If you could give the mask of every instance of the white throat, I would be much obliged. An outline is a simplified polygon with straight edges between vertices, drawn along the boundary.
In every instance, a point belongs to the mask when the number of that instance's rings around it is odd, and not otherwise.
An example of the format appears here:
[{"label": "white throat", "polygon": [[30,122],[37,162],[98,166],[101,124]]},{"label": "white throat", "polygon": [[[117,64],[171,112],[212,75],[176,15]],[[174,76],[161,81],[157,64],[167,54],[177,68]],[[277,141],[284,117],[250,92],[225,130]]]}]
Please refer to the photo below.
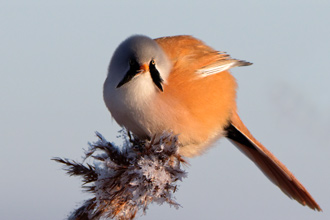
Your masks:
[{"label": "white throat", "polygon": [[104,98],[105,102],[113,117],[119,125],[123,126],[137,135],[141,137],[146,137],[150,135],[150,131],[147,126],[150,122],[150,117],[152,114],[151,109],[151,105],[156,95],[160,92],[153,82],[150,76],[150,73],[146,72],[137,76],[129,82],[121,87],[116,89],[116,80],[112,80],[112,78],[110,75],[106,80],[104,86]]}]

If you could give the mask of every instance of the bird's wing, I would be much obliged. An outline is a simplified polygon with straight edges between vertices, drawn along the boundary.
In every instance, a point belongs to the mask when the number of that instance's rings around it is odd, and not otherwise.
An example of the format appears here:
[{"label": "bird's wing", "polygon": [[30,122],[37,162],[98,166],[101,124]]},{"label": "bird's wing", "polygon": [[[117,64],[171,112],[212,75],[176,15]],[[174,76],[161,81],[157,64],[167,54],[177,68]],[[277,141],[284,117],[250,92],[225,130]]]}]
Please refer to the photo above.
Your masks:
[{"label": "bird's wing", "polygon": [[[184,67],[188,68],[198,74],[198,76],[204,77],[225,71],[231,68],[239,66],[247,66],[252,64],[252,63],[241,60],[234,59],[224,52],[220,52],[213,49],[205,44],[201,41],[191,36],[186,35],[176,36],[159,38],[154,40],[165,50],[172,62],[181,68]],[[184,70],[179,72],[185,72]]]},{"label": "bird's wing", "polygon": [[237,113],[235,112],[232,118],[231,123],[226,129],[226,137],[242,152],[255,163],[264,174],[287,195],[287,196],[296,200],[303,205],[306,205],[315,210],[322,211],[320,207],[305,188],[289,170],[269,151],[251,135],[251,134],[240,119]]},{"label": "bird's wing", "polygon": [[207,76],[214,74],[219,73],[223,71],[228,70],[231,68],[241,66],[248,66],[253,64],[251,63],[243,60],[231,59],[229,55],[221,53],[219,53],[218,56],[219,57],[216,61],[201,68],[197,70],[197,73],[204,77]]}]

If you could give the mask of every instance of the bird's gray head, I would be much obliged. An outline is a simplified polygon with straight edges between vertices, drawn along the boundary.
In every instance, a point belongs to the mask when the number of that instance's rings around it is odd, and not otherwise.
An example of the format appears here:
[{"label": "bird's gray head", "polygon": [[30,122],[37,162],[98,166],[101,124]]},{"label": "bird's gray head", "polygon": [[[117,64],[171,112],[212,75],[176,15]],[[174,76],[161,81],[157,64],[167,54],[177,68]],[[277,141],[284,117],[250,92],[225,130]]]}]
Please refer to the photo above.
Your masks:
[{"label": "bird's gray head", "polygon": [[130,37],[121,43],[115,51],[110,63],[108,76],[116,88],[119,89],[126,86],[141,77],[146,82],[153,82],[154,86],[159,89],[157,90],[163,91],[163,87],[162,85],[167,78],[169,73],[171,69],[171,63],[162,49],[154,40],[148,37],[140,35],[135,35]]}]

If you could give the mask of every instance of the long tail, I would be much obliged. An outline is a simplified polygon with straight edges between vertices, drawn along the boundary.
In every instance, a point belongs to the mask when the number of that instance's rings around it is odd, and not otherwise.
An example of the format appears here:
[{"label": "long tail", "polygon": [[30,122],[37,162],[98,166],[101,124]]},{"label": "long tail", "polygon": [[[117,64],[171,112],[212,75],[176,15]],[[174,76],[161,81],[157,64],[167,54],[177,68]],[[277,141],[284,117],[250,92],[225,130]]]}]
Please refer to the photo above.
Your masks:
[{"label": "long tail", "polygon": [[277,158],[260,143],[253,137],[241,120],[236,112],[235,112],[232,118],[231,124],[226,128],[227,133],[226,136],[234,145],[257,165],[262,172],[276,185],[289,197],[294,199],[300,203],[300,204],[309,206],[312,210],[323,211],[305,188],[286,167],[285,165],[280,162]]}]

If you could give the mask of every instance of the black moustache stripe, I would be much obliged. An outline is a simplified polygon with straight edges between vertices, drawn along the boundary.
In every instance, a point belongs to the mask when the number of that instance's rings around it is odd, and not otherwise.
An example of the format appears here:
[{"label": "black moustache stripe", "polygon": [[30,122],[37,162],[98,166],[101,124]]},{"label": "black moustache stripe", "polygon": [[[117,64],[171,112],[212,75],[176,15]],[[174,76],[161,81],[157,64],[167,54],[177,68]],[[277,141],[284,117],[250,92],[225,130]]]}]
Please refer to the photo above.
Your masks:
[{"label": "black moustache stripe", "polygon": [[132,79],[133,79],[136,74],[140,72],[135,69],[133,69],[131,68],[126,74],[124,77],[119,83],[116,88],[119,88],[120,87],[131,80]]},{"label": "black moustache stripe", "polygon": [[163,92],[163,89],[162,84],[164,80],[161,77],[159,72],[155,66],[156,65],[150,64],[149,68],[151,76],[152,79],[155,85]]},{"label": "black moustache stripe", "polygon": [[[163,88],[162,84],[164,80],[161,78],[160,74],[155,65],[155,64],[150,63],[149,68],[150,73],[154,84],[159,88],[159,90],[163,92]],[[139,72],[139,66],[133,65],[135,66],[131,66],[131,67],[124,77],[119,83],[116,87],[117,88],[121,87],[122,86],[133,79]]]}]

